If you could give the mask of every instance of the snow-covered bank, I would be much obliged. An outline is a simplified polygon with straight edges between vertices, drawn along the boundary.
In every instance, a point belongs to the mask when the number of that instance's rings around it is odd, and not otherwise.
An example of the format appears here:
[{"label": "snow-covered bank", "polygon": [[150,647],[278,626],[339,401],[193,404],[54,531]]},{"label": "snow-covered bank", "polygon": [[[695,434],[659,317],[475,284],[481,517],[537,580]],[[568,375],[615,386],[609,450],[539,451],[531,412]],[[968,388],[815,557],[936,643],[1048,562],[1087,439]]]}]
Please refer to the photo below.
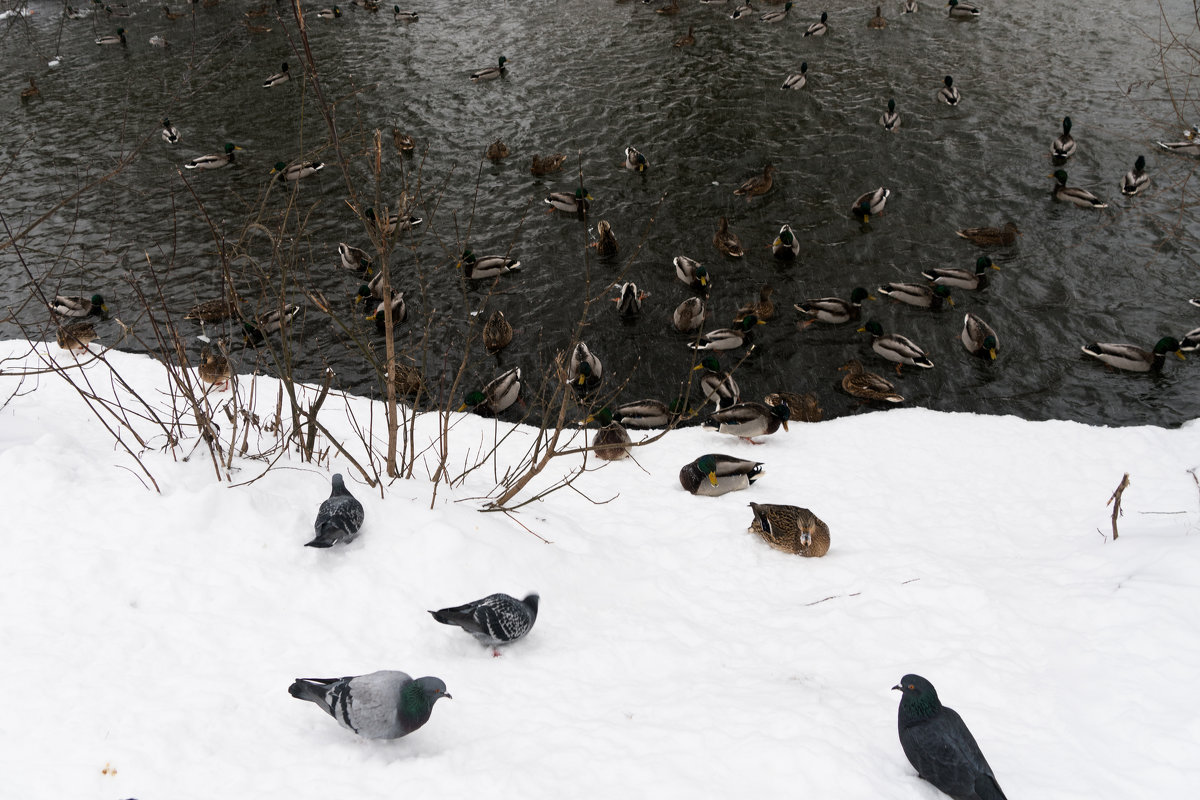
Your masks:
[{"label": "snow-covered bank", "polygon": [[[163,492],[146,491],[134,465],[60,377],[29,377],[0,413],[0,475],[9,504],[0,585],[10,690],[2,750],[12,797],[260,798],[689,797],[933,798],[942,796],[914,775],[897,741],[895,684],[907,671],[923,674],[967,721],[1010,798],[1187,797],[1199,779],[1200,704],[1194,678],[1199,666],[1200,491],[1189,470],[1200,465],[1200,427],[1115,429],[904,409],[794,427],[756,447],[710,432],[685,429],[597,471],[515,515],[481,514],[472,500],[492,488],[490,466],[451,491],[420,480],[395,482],[382,499],[335,459],[367,513],[361,538],[345,548],[305,549],[330,475],[293,457],[250,485],[228,489],[201,454],[184,464],[152,446],[141,455]],[[441,677],[455,698],[438,704],[426,727],[399,741],[364,742],[286,691],[293,678],[362,674],[379,668]],[[466,634],[433,621],[427,611],[501,591],[520,596],[531,589],[542,595],[533,633],[494,658]],[[830,525],[833,547],[824,559],[804,559],[772,550],[747,531],[751,501],[806,505]],[[766,473],[751,489],[716,498],[690,497],[678,486],[678,467],[706,451],[762,460]],[[146,398],[165,398],[164,367],[148,358],[108,353],[118,372]],[[466,416],[454,427],[452,463],[494,440],[494,422]],[[0,343],[0,399],[16,390],[27,343]],[[1131,474],[1118,541],[1110,542],[1107,500],[1125,471]],[[275,393],[259,378],[261,410],[273,409]],[[110,385],[103,365],[91,366],[94,387]],[[261,464],[242,462],[239,480],[259,474]],[[350,399],[360,420],[368,418],[367,400]],[[341,419],[332,396],[322,421]],[[52,347],[42,352],[64,364],[71,358]]]}]

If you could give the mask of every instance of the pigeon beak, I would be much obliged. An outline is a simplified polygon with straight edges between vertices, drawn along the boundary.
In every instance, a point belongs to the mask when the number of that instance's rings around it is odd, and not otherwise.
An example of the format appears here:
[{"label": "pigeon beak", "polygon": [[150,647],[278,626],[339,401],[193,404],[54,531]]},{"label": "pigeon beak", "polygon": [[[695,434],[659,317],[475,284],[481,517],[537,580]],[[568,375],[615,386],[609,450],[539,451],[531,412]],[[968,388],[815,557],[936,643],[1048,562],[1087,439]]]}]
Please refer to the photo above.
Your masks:
[{"label": "pigeon beak", "polygon": [[902,687],[900,685],[896,685],[892,687],[892,690],[896,690],[903,691]]},{"label": "pigeon beak", "polygon": [[442,692],[441,696],[448,699],[453,699],[453,697],[450,693],[446,692]]}]

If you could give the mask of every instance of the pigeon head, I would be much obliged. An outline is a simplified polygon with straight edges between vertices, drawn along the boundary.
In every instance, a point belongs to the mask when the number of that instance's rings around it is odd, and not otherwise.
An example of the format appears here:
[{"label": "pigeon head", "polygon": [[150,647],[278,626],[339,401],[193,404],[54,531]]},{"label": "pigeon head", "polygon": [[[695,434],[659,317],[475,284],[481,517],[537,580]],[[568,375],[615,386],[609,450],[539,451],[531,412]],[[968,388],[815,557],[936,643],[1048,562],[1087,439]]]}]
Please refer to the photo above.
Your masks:
[{"label": "pigeon head", "polygon": [[899,684],[891,688],[902,692],[899,712],[903,722],[911,724],[925,720],[935,715],[942,707],[937,695],[936,690],[928,680],[915,674],[906,674]]},{"label": "pigeon head", "polygon": [[443,697],[452,698],[444,682],[437,677],[427,676],[415,680],[408,684],[401,690],[399,702],[399,719],[405,734],[410,733],[425,724],[431,715],[433,706],[437,700]]}]

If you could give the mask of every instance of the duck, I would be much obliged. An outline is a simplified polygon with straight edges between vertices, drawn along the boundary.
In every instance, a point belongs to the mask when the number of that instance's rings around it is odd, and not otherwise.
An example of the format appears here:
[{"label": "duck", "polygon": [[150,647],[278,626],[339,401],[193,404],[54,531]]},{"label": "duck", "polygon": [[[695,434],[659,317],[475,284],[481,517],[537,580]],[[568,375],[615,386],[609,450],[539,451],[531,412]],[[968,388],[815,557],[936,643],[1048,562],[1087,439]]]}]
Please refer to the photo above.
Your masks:
[{"label": "duck", "polygon": [[290,77],[289,67],[287,62],[283,62],[281,66],[281,71],[271,75],[263,81],[263,88],[273,88],[289,81]]},{"label": "duck", "polygon": [[316,12],[316,17],[320,19],[336,19],[341,17],[342,13],[339,7],[335,5],[331,8],[321,9]]},{"label": "duck", "polygon": [[276,162],[270,173],[278,176],[277,180],[289,182],[295,182],[312,175],[324,168],[324,163],[317,161],[306,161],[288,166],[284,161]]},{"label": "duck", "polygon": [[631,281],[618,285],[619,296],[612,299],[617,305],[617,312],[624,317],[635,317],[641,314],[642,308],[642,303],[649,293],[639,290],[636,284]]},{"label": "duck", "polygon": [[502,140],[498,139],[488,145],[485,151],[485,157],[494,162],[498,161],[509,156],[510,152],[509,148]]},{"label": "duck", "polygon": [[744,256],[744,252],[740,238],[737,234],[729,230],[727,218],[722,215],[719,220],[717,229],[713,236],[713,244],[719,252],[731,257],[740,258]]},{"label": "duck", "polygon": [[398,5],[394,5],[394,21],[410,22],[415,22],[419,20],[419,16],[417,11],[409,10],[401,10]]},{"label": "duck", "polygon": [[358,303],[368,299],[382,300],[384,296],[383,289],[383,285],[384,271],[380,270],[367,283],[360,285],[354,297],[354,302],[357,306]]},{"label": "duck", "polygon": [[384,234],[389,235],[397,231],[408,231],[422,223],[423,219],[412,214],[405,212],[403,220],[399,212],[391,214],[385,213],[383,217],[377,217],[376,212],[369,206],[364,213],[367,220],[381,229]]},{"label": "duck", "polygon": [[798,254],[800,250],[800,244],[789,224],[784,223],[781,227],[777,236],[772,243],[772,251],[775,258],[783,260],[793,260]]},{"label": "duck", "polygon": [[873,17],[868,20],[867,25],[868,29],[874,29],[878,30],[887,28],[887,21],[882,15],[881,7],[877,6]]},{"label": "duck", "polygon": [[584,342],[580,341],[572,351],[568,365],[568,382],[579,396],[585,396],[595,391],[603,381],[603,366],[601,361],[587,346]]},{"label": "duck", "polygon": [[883,113],[879,119],[879,123],[885,130],[890,132],[898,130],[901,126],[901,120],[900,116],[896,110],[896,104],[894,98],[888,100],[887,110]]},{"label": "duck", "polygon": [[699,297],[690,297],[679,304],[674,311],[672,316],[674,327],[682,333],[690,333],[700,329],[707,317],[707,311],[705,301]]},{"label": "duck", "polygon": [[785,432],[788,431],[788,422],[790,418],[790,410],[785,402],[774,407],[753,401],[749,401],[728,406],[709,415],[701,425],[705,429],[736,436],[753,444],[760,444],[752,437],[772,435],[782,426]]},{"label": "duck", "polygon": [[483,328],[482,337],[485,350],[492,355],[497,354],[511,343],[514,333],[512,326],[507,320],[503,312],[497,309],[489,316]]},{"label": "duck", "polygon": [[1149,178],[1145,172],[1145,158],[1139,154],[1132,169],[1128,171],[1122,179],[1121,184],[1121,193],[1127,196],[1133,196],[1139,193],[1149,182]]},{"label": "duck", "polygon": [[1172,142],[1155,141],[1159,146],[1168,151],[1185,155],[1200,155],[1200,129],[1196,125],[1191,128],[1183,132],[1184,140]]},{"label": "duck", "polygon": [[755,10],[748,0],[744,4],[736,6],[729,16],[730,19],[737,20],[749,17]]},{"label": "duck", "polygon": [[596,231],[597,237],[596,241],[591,243],[590,246],[595,248],[598,255],[603,256],[610,256],[614,254],[618,251],[618,243],[616,238],[611,229],[611,224],[606,220],[601,220],[597,225]]},{"label": "duck", "polygon": [[685,255],[679,255],[672,260],[675,268],[677,277],[683,283],[707,298],[711,290],[711,281],[706,268],[699,262]]},{"label": "duck", "polygon": [[851,292],[848,300],[836,297],[824,297],[805,300],[794,305],[794,309],[809,318],[798,326],[805,329],[816,322],[831,324],[842,324],[859,320],[861,313],[861,305],[864,300],[873,299],[864,287],[855,287]]},{"label": "duck", "polygon": [[422,393],[426,390],[424,379],[420,369],[413,363],[397,358],[395,362],[395,377],[393,382],[397,393],[404,396]]},{"label": "duck", "polygon": [[486,81],[503,77],[506,73],[506,64],[508,60],[505,56],[500,55],[496,66],[488,67],[478,70],[471,74],[470,78],[473,82]]},{"label": "duck", "polygon": [[998,350],[998,337],[994,329],[986,322],[976,315],[968,312],[965,316],[960,338],[967,351],[973,355],[981,357],[985,356],[994,361]]},{"label": "duck", "polygon": [[245,336],[245,344],[257,346],[263,343],[267,335],[277,332],[288,326],[301,310],[299,305],[288,305],[275,309],[265,315],[258,317],[253,321],[243,321],[243,328]]},{"label": "duck", "polygon": [[163,36],[156,35],[149,38],[148,42],[151,46],[165,48],[170,47],[170,44]]},{"label": "duck", "polygon": [[807,62],[802,62],[798,71],[800,72],[789,74],[785,79],[781,88],[783,90],[791,89],[792,90],[799,90],[805,87],[807,82],[806,74],[808,69]]},{"label": "duck", "polygon": [[392,316],[392,325],[396,326],[404,322],[407,316],[407,308],[404,299],[404,292],[400,292],[393,289],[391,301],[380,300],[378,304],[370,314],[365,317],[366,321],[374,322],[377,330],[381,333],[386,330],[386,310],[390,305]]},{"label": "duck", "polygon": [[77,20],[86,18],[92,12],[88,9],[76,9],[68,5],[66,6],[65,15],[67,19]]},{"label": "duck", "polygon": [[679,5],[679,0],[670,0],[667,5],[655,9],[655,13],[662,15],[674,15],[678,14],[680,10]]},{"label": "duck", "polygon": [[217,322],[234,318],[240,315],[240,307],[237,300],[233,298],[221,298],[201,302],[195,305],[185,313],[184,319],[195,320],[202,322]]},{"label": "duck", "polygon": [[828,552],[830,545],[829,527],[808,509],[790,505],[749,503],[754,515],[748,531],[761,537],[769,546],[780,551],[805,557],[822,557]]},{"label": "duck", "polygon": [[172,124],[168,118],[162,119],[161,137],[164,142],[170,144],[175,144],[179,142],[181,137],[177,128]]},{"label": "duck", "polygon": [[608,461],[614,461],[623,459],[629,456],[632,442],[627,430],[621,423],[613,419],[610,411],[605,407],[594,415],[589,417],[589,421],[593,419],[599,422],[601,426],[596,432],[591,443],[592,452],[600,459]]},{"label": "duck", "polygon": [[583,217],[589,209],[589,202],[592,198],[585,187],[579,187],[573,194],[566,192],[552,192],[543,201],[551,206],[550,211],[557,210]]},{"label": "duck", "polygon": [[986,268],[999,269],[988,256],[982,256],[977,258],[974,271],[956,268],[932,268],[922,271],[922,276],[936,285],[941,285],[973,291],[985,288],[988,282]]},{"label": "duck", "polygon": [[953,300],[950,296],[950,287],[943,285],[932,285],[898,282],[893,282],[878,286],[878,292],[900,302],[917,307],[933,310],[940,310],[945,302],[953,306]]},{"label": "duck", "polygon": [[740,323],[741,319],[752,314],[762,321],[768,321],[775,316],[775,305],[771,298],[775,288],[767,284],[760,286],[758,300],[745,304],[740,307],[734,320],[735,324]]},{"label": "duck", "polygon": [[715,351],[736,349],[744,346],[749,343],[751,333],[756,325],[765,324],[753,314],[747,314],[737,323],[737,327],[718,329],[704,333],[699,338],[699,342],[695,342],[688,345],[695,350],[704,350]]},{"label": "duck", "polygon": [[20,97],[23,102],[40,96],[40,89],[36,86],[35,78],[31,76],[29,79],[29,86],[24,89],[20,92]]},{"label": "duck", "polygon": [[370,277],[373,272],[373,259],[366,251],[339,241],[338,248],[340,268]]},{"label": "duck", "polygon": [[979,246],[1008,246],[1014,243],[1016,239],[1021,233],[1016,224],[1010,221],[999,227],[976,227],[956,230],[956,234],[960,237],[966,239]]},{"label": "duck", "polygon": [[701,359],[700,363],[693,367],[693,371],[704,370],[704,374],[700,377],[700,387],[705,403],[712,401],[718,410],[738,403],[740,399],[740,388],[730,373],[722,370],[718,359],[714,356],[708,355]]},{"label": "duck", "polygon": [[1085,189],[1067,186],[1068,175],[1064,170],[1058,169],[1049,176],[1056,179],[1056,184],[1052,191],[1052,196],[1057,200],[1063,201],[1082,208],[1097,209],[1108,208],[1107,204]]},{"label": "duck", "polygon": [[676,416],[666,404],[660,401],[651,399],[646,399],[620,405],[611,411],[612,418],[628,428],[639,429],[647,429],[664,428],[670,425],[672,419]]},{"label": "duck", "polygon": [[953,85],[953,77],[948,75],[944,79],[944,85],[939,91],[937,96],[939,101],[949,105],[954,106],[960,102],[961,96],[958,88]]},{"label": "duck", "polygon": [[633,147],[629,146],[625,148],[625,159],[622,165],[629,170],[639,172],[644,172],[648,167],[648,162],[645,156]]},{"label": "duck", "polygon": [[1076,152],[1077,146],[1075,141],[1071,134],[1072,122],[1070,116],[1065,116],[1062,122],[1063,133],[1055,138],[1051,146],[1051,156],[1054,164],[1062,164]]},{"label": "duck", "polygon": [[896,404],[904,401],[904,397],[895,392],[895,388],[892,383],[879,375],[866,371],[860,361],[853,359],[838,369],[848,371],[841,381],[841,388],[852,396],[865,400],[891,403]]},{"label": "duck", "polygon": [[769,163],[764,166],[762,174],[754,176],[742,182],[733,192],[736,195],[744,196],[748,199],[766,194],[773,187],[773,175],[776,167]]},{"label": "duck", "polygon": [[904,0],[901,5],[901,13],[916,13],[919,11],[917,0]]},{"label": "duck", "polygon": [[397,128],[393,127],[392,132],[394,146],[399,153],[404,154],[409,154],[413,152],[415,148],[415,139],[410,135],[404,133]]},{"label": "duck", "polygon": [[825,36],[828,32],[827,22],[828,16],[827,12],[822,12],[821,16],[819,21],[809,25],[804,34],[805,37],[814,36]]},{"label": "duck", "polygon": [[183,165],[185,169],[196,169],[205,170],[221,168],[234,163],[235,159],[234,152],[243,148],[232,143],[226,143],[224,153],[201,156],[187,162]]},{"label": "duck", "polygon": [[696,41],[694,34],[694,25],[690,25],[686,34],[678,38],[673,42],[673,46],[677,48],[688,47],[694,46]]},{"label": "duck", "polygon": [[49,309],[56,315],[61,317],[82,318],[92,316],[106,318],[109,311],[101,294],[94,294],[89,298],[78,296],[67,296],[57,295],[52,302],[48,304]]},{"label": "duck", "polygon": [[115,35],[108,35],[99,37],[94,41],[98,45],[116,45],[127,46],[126,32],[124,28],[118,28]]},{"label": "duck", "polygon": [[682,467],[679,474],[680,485],[692,495],[709,496],[719,496],[730,492],[749,488],[763,472],[764,465],[760,462],[742,459],[720,453],[710,453],[701,456]]},{"label": "duck", "polygon": [[1184,335],[1180,340],[1180,350],[1186,352],[1192,352],[1200,349],[1200,328],[1195,328]]},{"label": "duck", "polygon": [[874,190],[864,193],[855,200],[851,207],[851,213],[865,223],[869,222],[871,216],[881,214],[891,193],[889,189],[880,187]]},{"label": "duck", "polygon": [[1163,337],[1155,345],[1152,351],[1147,351],[1135,345],[1093,342],[1085,345],[1081,348],[1084,353],[1101,361],[1110,366],[1127,371],[1140,372],[1160,371],[1163,367],[1166,352],[1174,352],[1180,360],[1186,360],[1181,351],[1181,343],[1173,337]]},{"label": "duck", "polygon": [[871,333],[872,339],[872,349],[879,355],[886,359],[896,363],[897,375],[903,365],[917,366],[924,368],[932,368],[934,364],[917,344],[903,335],[897,334],[889,334],[885,335],[881,324],[874,320],[870,320],[858,331]]},{"label": "duck", "polygon": [[962,20],[975,18],[980,15],[980,10],[975,6],[955,0],[948,0],[948,16],[953,19],[957,19]]},{"label": "duck", "polygon": [[764,398],[764,403],[769,406],[777,406],[783,403],[788,407],[791,421],[818,422],[822,420],[824,414],[814,393],[799,394],[792,392],[780,391],[767,394]]},{"label": "duck", "polygon": [[521,373],[519,367],[513,367],[488,383],[480,390],[473,390],[465,395],[464,402],[457,411],[461,412],[468,409],[481,416],[493,416],[504,411],[513,405],[519,397],[521,386]]},{"label": "duck", "polygon": [[793,2],[789,0],[782,10],[775,10],[766,12],[760,15],[759,20],[762,22],[774,24],[783,22],[787,17],[789,12],[793,6]]},{"label": "duck", "polygon": [[566,159],[565,155],[558,153],[548,156],[533,155],[530,170],[532,175],[541,176],[557,171],[561,169]]},{"label": "duck", "polygon": [[218,392],[229,390],[232,373],[230,362],[226,356],[218,353],[214,353],[206,347],[202,351],[198,371],[199,379],[204,383],[215,387]]},{"label": "duck", "polygon": [[463,252],[462,257],[457,266],[463,269],[466,277],[474,280],[494,278],[500,275],[519,270],[522,262],[506,256],[496,255],[477,257],[469,248]]},{"label": "duck", "polygon": [[133,11],[132,13],[127,4],[110,4],[108,5],[103,5],[103,9],[108,17],[125,18],[133,16]]},{"label": "duck", "polygon": [[75,322],[64,325],[59,325],[56,332],[57,343],[61,349],[72,351],[87,350],[90,343],[98,337],[93,324],[89,322]]}]

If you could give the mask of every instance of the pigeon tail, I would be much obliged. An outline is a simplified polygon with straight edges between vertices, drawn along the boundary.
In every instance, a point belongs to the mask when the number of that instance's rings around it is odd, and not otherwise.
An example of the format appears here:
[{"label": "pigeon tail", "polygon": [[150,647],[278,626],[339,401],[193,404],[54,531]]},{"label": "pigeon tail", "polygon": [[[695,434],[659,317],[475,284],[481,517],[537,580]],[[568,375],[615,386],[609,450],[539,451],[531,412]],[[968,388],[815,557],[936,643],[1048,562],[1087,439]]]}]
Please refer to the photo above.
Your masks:
[{"label": "pigeon tail", "polygon": [[435,611],[429,611],[435,620],[443,624],[459,626],[471,633],[483,632],[473,616],[477,606],[472,603],[456,607],[447,608]]},{"label": "pigeon tail", "polygon": [[975,793],[980,800],[1008,800],[993,775],[984,774],[977,777],[974,784]]},{"label": "pigeon tail", "polygon": [[311,702],[319,706],[327,713],[333,714],[327,699],[328,688],[340,679],[325,679],[297,678],[289,688],[289,694],[295,698]]},{"label": "pigeon tail", "polygon": [[354,533],[346,529],[339,526],[329,525],[323,525],[314,539],[306,543],[305,546],[319,548],[329,548],[340,541],[344,541],[348,542],[354,538]]}]

